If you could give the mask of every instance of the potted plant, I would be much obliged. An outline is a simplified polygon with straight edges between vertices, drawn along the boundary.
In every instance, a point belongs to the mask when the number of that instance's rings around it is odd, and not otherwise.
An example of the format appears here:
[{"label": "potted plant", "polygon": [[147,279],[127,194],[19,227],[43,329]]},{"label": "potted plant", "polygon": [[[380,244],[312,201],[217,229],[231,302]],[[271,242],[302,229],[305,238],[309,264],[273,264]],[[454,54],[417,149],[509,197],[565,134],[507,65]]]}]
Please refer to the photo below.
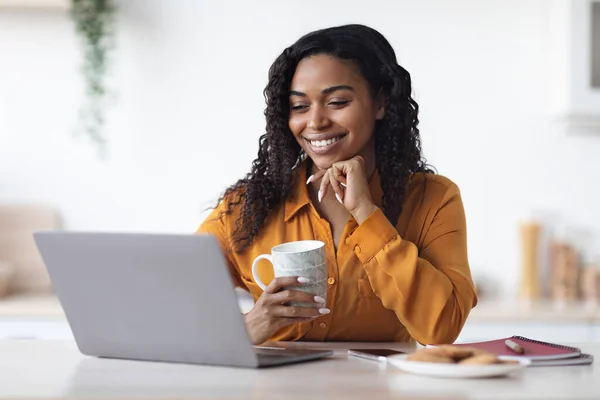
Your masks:
[{"label": "potted plant", "polygon": [[102,157],[106,155],[107,139],[104,130],[106,118],[105,113],[110,100],[109,91],[106,83],[109,60],[109,53],[114,44],[114,34],[116,10],[115,0],[72,0],[71,16],[75,24],[76,33],[80,36],[83,53],[83,60],[81,69],[86,95],[79,112],[79,118],[80,126],[77,132],[84,133],[97,145],[99,153]]}]

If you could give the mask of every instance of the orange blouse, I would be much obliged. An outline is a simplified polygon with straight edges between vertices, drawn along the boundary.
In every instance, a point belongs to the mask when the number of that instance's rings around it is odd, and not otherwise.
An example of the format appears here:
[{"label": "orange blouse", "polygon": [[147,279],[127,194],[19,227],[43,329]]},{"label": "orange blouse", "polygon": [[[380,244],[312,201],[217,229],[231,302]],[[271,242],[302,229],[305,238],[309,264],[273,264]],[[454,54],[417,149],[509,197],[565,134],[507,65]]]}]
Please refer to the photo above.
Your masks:
[{"label": "orange blouse", "polygon": [[[273,209],[252,245],[240,253],[233,252],[228,240],[234,232],[239,206],[232,214],[219,218],[225,202],[221,203],[201,225],[197,232],[213,234],[219,240],[235,284],[251,293],[255,301],[263,293],[252,277],[251,264],[259,254],[270,253],[272,247],[285,242],[301,240],[320,240],[326,244],[329,277],[326,303],[331,312],[312,321],[283,327],[271,340],[340,341],[417,341],[423,344],[452,343],[458,336],[471,310],[478,302],[468,263],[465,214],[458,187],[448,179],[439,175],[419,173],[414,175],[410,182],[402,212],[395,227],[388,221],[381,209],[377,210],[360,225],[351,217],[345,227],[336,253],[329,223],[320,217],[311,202],[306,185],[306,163],[295,169],[295,186],[288,200]],[[382,195],[379,175],[375,171],[369,182],[372,199],[380,208]],[[269,262],[260,263],[259,274],[267,285],[273,274]]]}]

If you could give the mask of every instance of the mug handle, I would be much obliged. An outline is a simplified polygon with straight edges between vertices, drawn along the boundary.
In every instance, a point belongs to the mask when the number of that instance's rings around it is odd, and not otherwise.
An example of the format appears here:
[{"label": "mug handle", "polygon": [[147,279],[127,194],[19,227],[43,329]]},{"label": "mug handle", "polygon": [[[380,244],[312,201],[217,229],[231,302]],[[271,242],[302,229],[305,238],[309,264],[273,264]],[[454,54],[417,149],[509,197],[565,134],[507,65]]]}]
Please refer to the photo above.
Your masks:
[{"label": "mug handle", "polygon": [[252,268],[252,274],[255,280],[259,287],[264,291],[266,288],[266,286],[262,281],[258,275],[257,270],[258,261],[262,260],[260,259],[265,259],[272,263],[273,265],[273,261],[271,255],[267,254],[263,254],[256,257],[257,258],[253,261]]}]

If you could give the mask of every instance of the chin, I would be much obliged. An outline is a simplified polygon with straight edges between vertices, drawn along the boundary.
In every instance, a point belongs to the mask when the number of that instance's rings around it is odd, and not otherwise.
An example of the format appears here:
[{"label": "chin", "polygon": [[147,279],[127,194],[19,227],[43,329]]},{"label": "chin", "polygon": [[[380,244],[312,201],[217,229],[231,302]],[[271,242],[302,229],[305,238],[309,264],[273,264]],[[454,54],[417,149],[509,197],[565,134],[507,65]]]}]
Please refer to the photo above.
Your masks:
[{"label": "chin", "polygon": [[319,170],[328,169],[332,166],[334,162],[325,163],[321,162],[318,162],[318,160],[312,159],[313,161],[313,163]]},{"label": "chin", "polygon": [[317,155],[309,155],[309,157],[312,161],[315,166],[320,169],[328,169],[336,162],[344,160],[344,158],[340,157],[336,157],[326,156],[328,157]]}]

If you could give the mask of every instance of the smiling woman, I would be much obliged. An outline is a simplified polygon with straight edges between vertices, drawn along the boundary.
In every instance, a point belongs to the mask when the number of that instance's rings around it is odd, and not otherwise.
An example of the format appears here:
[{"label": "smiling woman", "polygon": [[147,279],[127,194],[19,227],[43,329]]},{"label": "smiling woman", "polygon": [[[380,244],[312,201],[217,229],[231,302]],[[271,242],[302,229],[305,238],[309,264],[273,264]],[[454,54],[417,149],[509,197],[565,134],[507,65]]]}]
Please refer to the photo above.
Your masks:
[{"label": "smiling woman", "polygon": [[[459,190],[449,179],[435,174],[427,166],[421,152],[417,103],[411,98],[411,75],[398,64],[393,48],[378,31],[362,25],[348,25],[311,32],[283,51],[270,68],[268,85],[265,90],[267,131],[260,139],[258,155],[248,175],[226,190],[218,206],[197,231],[217,236],[222,247],[235,283],[252,294],[256,304],[245,317],[249,333],[256,344],[269,340],[418,341],[422,343],[448,343],[455,340],[477,300],[468,263],[464,211]],[[297,289],[307,283],[295,276],[274,278],[264,291],[254,281],[251,267],[254,259],[279,244],[299,240],[319,240],[324,242],[327,255],[328,284],[326,300]]]}]

